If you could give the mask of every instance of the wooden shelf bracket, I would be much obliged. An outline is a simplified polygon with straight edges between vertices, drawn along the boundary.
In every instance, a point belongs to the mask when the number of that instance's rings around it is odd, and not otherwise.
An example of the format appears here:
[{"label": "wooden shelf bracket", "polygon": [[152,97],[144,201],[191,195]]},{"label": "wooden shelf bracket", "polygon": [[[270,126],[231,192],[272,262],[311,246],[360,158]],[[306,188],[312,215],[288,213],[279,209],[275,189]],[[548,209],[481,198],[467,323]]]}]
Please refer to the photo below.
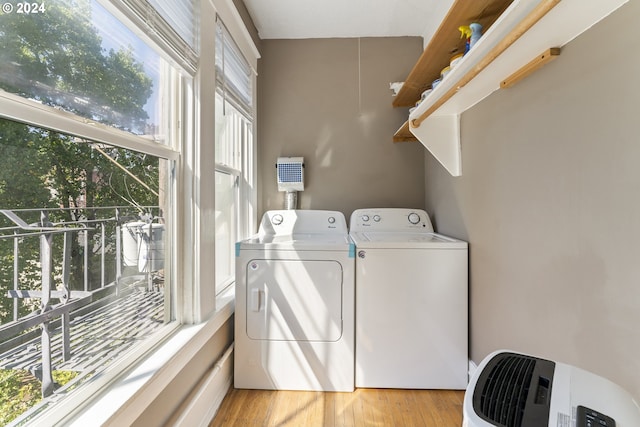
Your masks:
[{"label": "wooden shelf bracket", "polygon": [[546,51],[539,55],[530,62],[511,75],[499,84],[502,89],[511,87],[537,70],[555,59],[560,55],[561,49],[559,48],[548,48]]}]

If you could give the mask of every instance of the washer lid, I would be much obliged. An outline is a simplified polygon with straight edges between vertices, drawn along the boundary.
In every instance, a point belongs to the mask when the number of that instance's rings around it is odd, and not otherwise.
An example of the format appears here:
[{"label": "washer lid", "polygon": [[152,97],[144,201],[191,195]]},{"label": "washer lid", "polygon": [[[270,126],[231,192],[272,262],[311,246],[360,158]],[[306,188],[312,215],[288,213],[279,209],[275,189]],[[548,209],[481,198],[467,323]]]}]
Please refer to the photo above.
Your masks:
[{"label": "washer lid", "polygon": [[459,240],[446,236],[435,233],[390,232],[351,232],[352,239],[358,248],[387,248],[391,249],[396,248],[446,248],[450,249],[461,248],[467,248],[467,242]]}]

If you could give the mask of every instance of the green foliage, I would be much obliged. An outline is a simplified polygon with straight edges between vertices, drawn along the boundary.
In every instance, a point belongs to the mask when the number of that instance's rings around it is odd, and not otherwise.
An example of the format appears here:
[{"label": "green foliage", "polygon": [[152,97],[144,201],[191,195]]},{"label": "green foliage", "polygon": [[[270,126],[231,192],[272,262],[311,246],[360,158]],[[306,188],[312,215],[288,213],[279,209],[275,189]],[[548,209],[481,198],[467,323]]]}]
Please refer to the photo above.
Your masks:
[{"label": "green foliage", "polygon": [[[41,395],[41,383],[38,379],[28,372],[23,370],[0,370],[0,425],[6,425],[19,416],[24,412],[42,400]],[[58,386],[62,386],[66,384],[77,376],[79,372],[71,371],[65,371],[53,370],[52,375],[54,381]]]},{"label": "green foliage", "polygon": [[[90,0],[53,0],[46,3],[46,13],[33,15],[17,14],[0,14],[0,89],[55,107],[136,133],[144,133],[148,116],[143,107],[152,94],[153,80],[145,74],[144,66],[135,59],[131,48],[105,51],[100,35],[89,19],[92,8]],[[69,221],[96,218],[96,213],[86,207],[126,205],[158,205],[158,199],[152,192],[130,178],[113,160],[158,192],[158,159],[123,149],[100,145],[73,136],[0,118],[0,209],[51,209],[50,221]],[[6,424],[40,400],[40,382],[26,371],[0,371],[0,425]],[[99,285],[100,265],[92,257],[101,251],[99,232],[91,232],[89,245],[82,245],[79,234],[74,235],[71,252],[71,289],[82,289],[84,252],[89,251],[89,282]],[[39,238],[24,237],[19,239],[18,269],[20,289],[40,289]],[[13,315],[13,300],[6,297],[7,290],[13,287],[14,273],[14,239],[0,240],[0,324],[10,321]],[[59,275],[62,247],[61,234],[54,237],[54,275]],[[20,301],[19,316],[38,309],[39,299]],[[61,386],[74,378],[78,373],[53,371],[54,380]],[[37,223],[40,214],[36,213],[18,212],[27,223]],[[106,246],[113,256],[113,229],[108,229]],[[0,227],[13,226],[10,222],[0,214]]]},{"label": "green foliage", "polygon": [[[98,149],[94,145],[66,135],[0,119],[0,209],[50,208],[50,221],[74,221],[82,219],[96,219],[96,212],[85,207],[104,206],[143,206],[158,205],[158,200],[155,195],[128,175],[110,159],[114,160],[157,192],[158,188],[158,158],[118,148],[110,147]],[[13,301],[4,296],[13,283],[14,267],[13,240],[0,240],[0,324],[11,320]],[[20,289],[39,289],[39,240],[35,238],[21,238],[19,258]],[[71,289],[84,289],[84,251],[90,250],[89,257],[90,261],[101,251],[100,234],[97,230],[90,232],[91,240],[89,247],[80,244],[76,233],[71,250]],[[54,240],[54,268],[60,271],[62,256],[62,235],[55,235]],[[96,262],[90,266],[90,284],[99,284],[100,264]],[[21,302],[20,315],[24,315],[37,308],[37,300]],[[115,229],[107,229],[108,252],[113,256],[115,248],[113,242]],[[39,222],[39,212],[18,214],[28,223]],[[1,216],[0,226],[14,225]]]},{"label": "green foliage", "polygon": [[41,400],[40,386],[40,382],[27,371],[13,370],[0,370],[0,425],[6,425]]},{"label": "green foliage", "polygon": [[17,209],[31,208],[39,206],[45,206],[51,196],[48,189],[42,186],[42,182],[48,171],[48,166],[41,161],[41,148],[46,142],[46,137],[40,133],[30,132],[28,127],[23,124],[5,120],[0,120],[0,193],[2,197],[2,206]]},{"label": "green foliage", "polygon": [[0,75],[0,88],[49,105],[60,106],[78,115],[121,127],[136,133],[143,133],[147,114],[143,108],[152,93],[153,81],[145,74],[143,65],[136,61],[130,48],[106,51],[101,45],[102,41],[98,32],[91,22],[91,0],[57,0],[46,3],[46,13],[34,14],[0,14]]},{"label": "green foliage", "polygon": [[60,386],[64,386],[65,385],[72,380],[78,376],[78,372],[74,371],[67,371],[53,370],[52,375],[54,382]]},{"label": "green foliage", "polygon": [[[152,93],[153,80],[145,74],[143,64],[136,61],[131,48],[106,51],[101,45],[102,39],[90,19],[92,7],[90,0],[56,0],[47,3],[45,13],[32,15],[0,13],[0,88],[54,106],[61,106],[68,111],[109,124],[116,124],[126,130],[143,132],[147,115],[143,107]],[[66,208],[65,211],[52,212],[51,221],[71,221],[81,219],[95,219],[95,213],[87,210],[85,206],[157,205],[157,197],[129,177],[102,153],[106,154],[157,191],[158,185],[158,159],[122,149],[102,146],[98,151],[95,144],[68,135],[7,120],[0,119],[0,209]],[[13,282],[14,268],[13,240],[0,241],[0,324],[11,320],[13,301],[5,296]],[[19,263],[20,289],[35,289],[39,281],[39,243],[37,238],[23,238],[20,243]],[[92,251],[88,258],[101,249],[95,232],[88,247],[79,244],[78,236],[73,240],[71,270],[71,289],[83,289],[84,251]],[[21,317],[37,308],[38,301],[21,300],[19,311]],[[21,216],[29,223],[38,222],[38,212],[30,214],[22,212]],[[54,243],[54,259],[61,260],[60,236]],[[89,267],[91,277],[97,277],[100,273],[98,265]],[[0,227],[13,225],[5,217],[0,217]]]}]

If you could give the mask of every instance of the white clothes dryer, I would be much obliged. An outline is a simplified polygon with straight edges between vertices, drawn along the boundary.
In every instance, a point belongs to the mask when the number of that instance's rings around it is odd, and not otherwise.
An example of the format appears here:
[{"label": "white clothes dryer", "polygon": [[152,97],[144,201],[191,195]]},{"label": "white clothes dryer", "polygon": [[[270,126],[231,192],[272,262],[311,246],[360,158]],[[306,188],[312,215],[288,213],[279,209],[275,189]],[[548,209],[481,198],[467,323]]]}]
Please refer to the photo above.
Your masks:
[{"label": "white clothes dryer", "polygon": [[258,234],[236,244],[236,292],[234,384],[236,388],[291,390],[341,391],[354,391],[354,285],[355,249],[349,238],[345,217],[341,212],[312,210],[281,210],[266,212],[262,219]]},{"label": "white clothes dryer", "polygon": [[424,389],[465,389],[468,381],[468,255],[466,242],[434,233],[429,217],[424,210],[410,209],[362,209],[354,211],[350,220],[350,235],[356,246],[356,387]]}]

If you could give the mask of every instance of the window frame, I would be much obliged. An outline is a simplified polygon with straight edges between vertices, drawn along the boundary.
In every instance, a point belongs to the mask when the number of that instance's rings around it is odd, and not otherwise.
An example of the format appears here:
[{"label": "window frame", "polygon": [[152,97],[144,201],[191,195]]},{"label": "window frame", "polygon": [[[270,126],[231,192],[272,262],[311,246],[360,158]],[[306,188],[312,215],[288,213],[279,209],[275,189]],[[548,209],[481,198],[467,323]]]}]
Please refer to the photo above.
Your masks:
[{"label": "window frame", "polygon": [[[257,159],[255,131],[257,119],[256,85],[256,58],[242,48],[242,38],[238,41],[236,37],[243,37],[238,32],[236,21],[232,20],[230,26],[226,21],[226,17],[218,11],[215,22],[216,48],[220,47],[231,54],[230,64],[246,70],[251,92],[247,94],[250,99],[244,99],[243,95],[231,81],[227,82],[227,76],[219,75],[219,71],[224,72],[226,62],[224,53],[220,56],[215,51],[214,60],[214,74],[212,79],[215,89],[214,99],[217,106],[222,105],[222,108],[233,108],[235,114],[240,117],[236,135],[238,139],[233,144],[234,157],[230,164],[225,163],[226,159],[218,159],[214,157],[215,172],[236,176],[236,186],[235,197],[236,201],[235,214],[235,240],[237,241],[248,237],[255,232],[257,212],[257,184],[256,177]],[[235,284],[235,271],[225,283],[215,284],[217,292],[223,292],[229,286]],[[223,36],[222,42],[218,42],[217,38],[218,34]],[[216,145],[220,142],[216,134]],[[235,157],[236,149],[240,156]],[[218,96],[222,102],[217,104]],[[221,59],[220,68],[217,59]],[[216,120],[222,115],[216,114]]]},{"label": "window frame", "polygon": [[180,155],[180,151],[173,147],[152,142],[141,137],[68,112],[41,104],[35,101],[4,91],[0,89],[0,117],[19,122],[94,141],[132,150],[144,152],[158,157],[162,157],[168,160],[177,161]]},{"label": "window frame", "polygon": [[[83,407],[87,400],[86,395],[97,395],[114,382],[119,375],[177,331],[181,325],[178,305],[180,289],[176,289],[176,285],[179,281],[181,265],[176,262],[178,250],[177,245],[179,214],[175,202],[179,196],[177,186],[180,181],[178,174],[180,157],[180,143],[169,146],[153,142],[145,138],[59,109],[44,105],[21,96],[0,90],[0,117],[32,126],[51,130],[75,137],[152,155],[172,162],[173,166],[168,184],[167,192],[173,202],[166,207],[165,212],[167,223],[171,225],[171,231],[165,234],[165,244],[173,250],[167,252],[168,267],[166,273],[170,277],[171,295],[173,295],[172,306],[168,307],[171,319],[150,337],[133,348],[124,356],[109,365],[108,369],[98,368],[94,373],[94,377],[81,385],[82,391],[68,394],[62,399],[51,404],[49,400],[45,400],[31,409],[36,411],[29,423],[48,425],[53,419],[63,419],[78,408]],[[177,80],[185,80],[178,76],[173,76],[177,79],[167,83],[173,91],[182,92],[176,87],[182,85]],[[43,410],[37,411],[39,406],[44,406]]]}]

